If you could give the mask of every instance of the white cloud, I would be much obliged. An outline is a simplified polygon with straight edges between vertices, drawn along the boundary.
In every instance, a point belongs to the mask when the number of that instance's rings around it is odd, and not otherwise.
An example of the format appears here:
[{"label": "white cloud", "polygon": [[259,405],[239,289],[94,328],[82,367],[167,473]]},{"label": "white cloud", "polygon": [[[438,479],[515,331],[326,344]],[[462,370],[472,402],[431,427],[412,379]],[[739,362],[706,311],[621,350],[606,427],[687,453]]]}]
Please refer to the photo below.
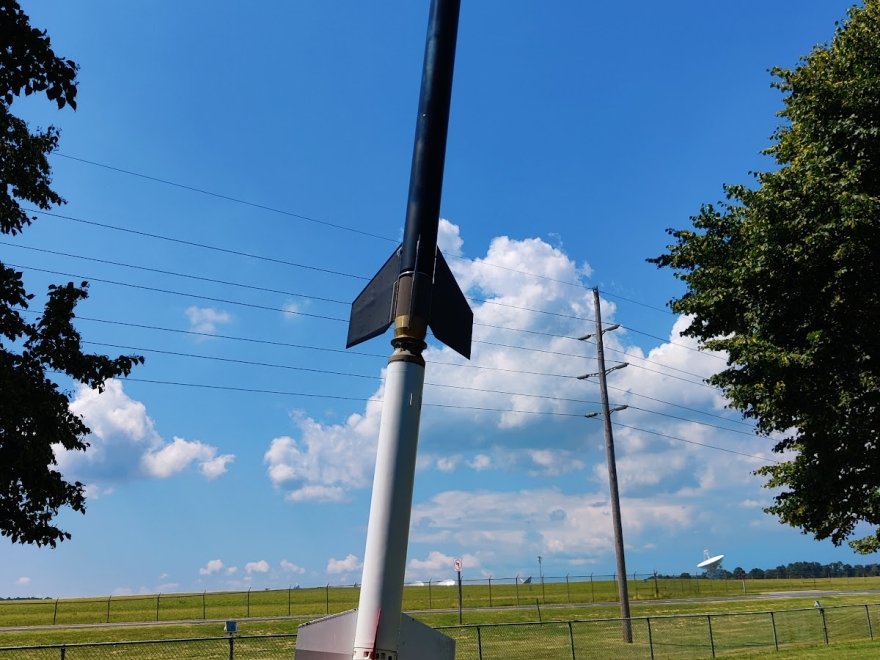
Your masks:
[{"label": "white cloud", "polygon": [[362,563],[354,554],[348,554],[344,559],[338,560],[332,557],[328,562],[326,572],[329,574],[344,574],[359,570],[363,567]]},{"label": "white cloud", "polygon": [[207,562],[205,566],[199,569],[199,574],[205,576],[211,575],[220,571],[224,568],[224,563],[219,559],[212,559]]},{"label": "white cloud", "polygon": [[[612,549],[606,465],[601,420],[584,420],[582,414],[600,408],[597,382],[574,377],[597,369],[595,344],[571,339],[593,330],[593,295],[587,287],[570,286],[589,276],[590,267],[541,239],[494,238],[483,258],[465,258],[459,228],[445,221],[440,225],[441,246],[452,268],[463,290],[481,301],[471,303],[475,318],[473,359],[469,364],[447,347],[431,345],[425,353],[428,364],[418,452],[418,470],[451,473],[479,472],[481,491],[444,491],[414,505],[411,533],[416,553],[475,554],[486,571],[504,554],[540,553],[570,563],[604,561]],[[759,479],[751,475],[759,461],[706,448],[700,444],[750,454],[769,455],[767,439],[755,439],[725,407],[725,400],[717,390],[702,386],[699,379],[724,366],[723,357],[697,351],[694,340],[679,336],[689,321],[676,317],[666,339],[639,347],[625,328],[605,334],[608,365],[624,360],[632,365],[608,376],[612,403],[631,406],[614,416],[615,447],[627,545],[643,550],[698,524],[703,528],[716,524],[718,508],[730,511],[746,498],[762,501]],[[373,401],[341,424],[325,424],[299,414],[294,434],[275,438],[265,455],[269,478],[293,502],[349,500],[353,491],[370,487],[382,404]],[[606,326],[616,322],[617,305],[603,297],[600,309]],[[507,476],[523,481],[518,493],[490,489]],[[654,413],[658,412],[746,431],[746,436]],[[495,548],[498,558],[478,553],[476,548]],[[700,409],[728,420],[699,415]],[[384,392],[380,385],[371,398],[381,398]],[[428,475],[427,484],[443,477]],[[517,271],[542,274],[540,279]]]},{"label": "white cloud", "polygon": [[238,571],[238,567],[234,566],[230,566],[226,568],[226,574],[229,575],[233,575],[237,573]]},{"label": "white cloud", "polygon": [[[519,556],[526,552],[530,554],[553,554],[577,556],[608,553],[612,547],[612,529],[607,497],[601,494],[570,495],[554,488],[512,492],[476,491],[445,491],[413,508],[411,534],[414,541],[424,542],[423,533],[432,534],[440,530],[448,532],[447,538],[451,545],[466,548],[493,548]],[[641,500],[625,498],[622,502],[624,533],[639,533],[649,530],[679,533],[693,524],[694,508],[662,497]]]},{"label": "white cloud", "polygon": [[253,562],[249,562],[245,564],[245,572],[249,574],[256,573],[266,573],[270,571],[270,566],[268,562],[264,560]]},{"label": "white cloud", "polygon": [[467,553],[453,557],[441,551],[434,550],[429,552],[425,559],[414,558],[409,561],[407,567],[407,580],[413,580],[421,578],[430,579],[434,577],[453,574],[455,570],[454,563],[455,559],[462,559],[462,570],[473,575],[475,571],[481,571],[481,559],[479,555]]},{"label": "white cloud", "polygon": [[102,393],[80,384],[70,405],[71,412],[81,416],[91,432],[87,439],[90,445],[86,452],[74,452],[55,447],[58,463],[64,474],[87,482],[87,495],[93,497],[112,494],[113,487],[105,485],[106,481],[145,477],[165,479],[178,474],[194,463],[198,465],[203,476],[212,480],[225,473],[235,456],[231,454],[218,455],[217,447],[198,441],[189,441],[175,436],[168,444],[157,431],[153,419],[148,415],[144,404],[129,397],[125,392],[121,380],[109,379]]},{"label": "white cloud", "polygon": [[349,490],[367,487],[371,481],[381,406],[381,402],[368,402],[365,414],[351,414],[344,424],[325,425],[297,413],[292,417],[300,432],[300,439],[284,436],[274,438],[264,456],[269,478],[276,486],[287,490],[287,499],[294,502],[315,501],[341,501]]},{"label": "white cloud", "polygon": [[568,472],[580,470],[584,468],[584,462],[580,459],[575,457],[571,451],[543,449],[531,449],[526,452],[534,465],[534,469],[530,470],[530,474],[544,476],[558,476]]},{"label": "white cloud", "polygon": [[169,443],[156,450],[146,452],[141,459],[144,472],[149,476],[164,479],[175,475],[181,472],[194,462],[199,464],[202,474],[210,478],[215,478],[226,472],[226,465],[235,458],[231,455],[224,455],[217,458],[217,448],[198,441],[189,441],[176,437]]},{"label": "white cloud", "polygon": [[128,397],[125,393],[121,380],[111,379],[105,383],[103,392],[80,385],[70,406],[71,412],[82,417],[91,430],[92,435],[104,440],[116,437],[125,437],[136,443],[150,445],[159,440],[153,421],[147,414],[145,405]]},{"label": "white cloud", "polygon": [[487,454],[477,454],[472,460],[468,462],[468,466],[475,471],[482,471],[490,469],[492,466],[492,460]]},{"label": "white cloud", "polygon": [[286,500],[292,502],[338,502],[345,501],[346,497],[346,489],[339,487],[316,485],[307,485],[291,491],[285,497]]},{"label": "white cloud", "polygon": [[17,578],[16,583],[17,585],[24,586],[29,585],[32,581],[30,577],[24,576]]},{"label": "white cloud", "polygon": [[286,572],[289,572],[299,574],[305,574],[305,569],[285,559],[283,559],[280,563],[281,568]]},{"label": "white cloud", "polygon": [[447,257],[459,257],[462,253],[463,240],[460,235],[460,230],[458,226],[441,217],[439,222],[437,243],[442,253]]},{"label": "white cloud", "polygon": [[96,500],[100,498],[112,495],[115,489],[111,487],[105,487],[99,484],[85,484],[84,493],[86,498],[92,500]]},{"label": "white cloud", "polygon": [[[199,469],[203,476],[209,479],[215,479],[229,471],[227,466],[236,459],[233,454],[224,454],[201,463]],[[216,453],[216,448],[212,448]]]},{"label": "white cloud", "polygon": [[461,456],[447,456],[438,458],[436,463],[438,471],[449,473],[455,471],[461,462]]},{"label": "white cloud", "polygon": [[215,310],[215,308],[191,306],[185,310],[185,315],[189,318],[190,324],[190,329],[195,332],[214,334],[218,331],[218,326],[227,324],[232,321],[232,317],[228,312]]}]

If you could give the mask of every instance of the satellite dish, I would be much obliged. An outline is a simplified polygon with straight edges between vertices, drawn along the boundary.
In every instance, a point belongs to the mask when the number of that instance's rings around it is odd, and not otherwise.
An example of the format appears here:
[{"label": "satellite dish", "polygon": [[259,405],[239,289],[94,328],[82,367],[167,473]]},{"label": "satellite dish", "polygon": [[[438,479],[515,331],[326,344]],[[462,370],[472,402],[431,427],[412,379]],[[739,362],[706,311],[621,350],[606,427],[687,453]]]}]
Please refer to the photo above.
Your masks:
[{"label": "satellite dish", "polygon": [[712,556],[707,548],[704,552],[704,560],[697,564],[697,568],[704,569],[709,577],[715,577],[725,555],[721,554]]},{"label": "satellite dish", "polygon": [[705,569],[713,568],[720,564],[724,557],[724,554],[709,557],[707,552],[707,557],[701,562],[697,566],[698,568]]}]

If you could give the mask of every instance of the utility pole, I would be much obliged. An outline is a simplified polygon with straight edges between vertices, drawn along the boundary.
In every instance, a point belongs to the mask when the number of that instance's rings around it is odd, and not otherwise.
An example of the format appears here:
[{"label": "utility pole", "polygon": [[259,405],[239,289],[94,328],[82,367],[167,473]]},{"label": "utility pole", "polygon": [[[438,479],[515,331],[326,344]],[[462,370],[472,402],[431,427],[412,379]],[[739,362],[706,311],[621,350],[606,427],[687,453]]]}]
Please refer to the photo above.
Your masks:
[{"label": "utility pole", "polygon": [[[632,632],[626,572],[624,544],[623,538],[615,455],[610,413],[625,409],[627,406],[620,406],[610,409],[607,388],[607,374],[612,371],[626,367],[627,362],[607,369],[605,366],[603,333],[620,327],[616,324],[602,330],[600,303],[598,288],[593,288],[595,320],[595,333],[597,348],[598,372],[594,374],[587,374],[578,378],[585,379],[591,376],[598,376],[600,390],[605,443],[615,544],[616,564],[616,573],[623,626],[623,638],[626,643],[632,643]],[[586,340],[594,335],[588,334],[578,339]],[[600,413],[589,413],[586,417],[595,417]]]}]

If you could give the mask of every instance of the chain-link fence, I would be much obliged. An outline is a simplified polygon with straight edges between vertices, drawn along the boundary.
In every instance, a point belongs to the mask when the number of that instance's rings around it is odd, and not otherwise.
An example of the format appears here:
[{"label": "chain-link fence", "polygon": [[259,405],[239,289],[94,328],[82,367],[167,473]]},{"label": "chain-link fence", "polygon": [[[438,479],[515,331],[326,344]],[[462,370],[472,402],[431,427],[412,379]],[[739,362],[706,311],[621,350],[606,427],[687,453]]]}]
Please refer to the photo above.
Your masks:
[{"label": "chain-link fence", "polygon": [[[606,658],[625,660],[668,658],[678,660],[724,657],[745,651],[764,651],[770,653],[778,650],[874,639],[874,631],[880,622],[880,605],[862,605],[819,607],[771,612],[633,617],[628,628],[622,619],[608,619],[453,626],[438,628],[456,640],[456,660],[596,660]],[[196,658],[208,660],[293,659],[296,634],[288,634],[175,640],[57,645],[0,648],[0,660],[155,660],[167,658]],[[631,641],[625,640],[628,630]]]},{"label": "chain-link fence", "polygon": [[[293,616],[313,617],[342,612],[357,607],[360,587],[324,585],[319,587],[217,592],[162,594],[147,596],[122,596],[80,599],[41,599],[0,602],[0,627],[161,621],[216,620],[243,618]],[[544,604],[582,604],[618,601],[616,575],[589,575],[492,577],[463,580],[462,607],[466,609]],[[634,601],[658,599],[745,595],[769,591],[836,589],[850,590],[877,587],[876,578],[841,578],[731,579],[673,578],[634,573],[627,576],[629,596]],[[403,608],[410,611],[458,608],[459,604],[456,581],[445,579],[405,584]]]},{"label": "chain-link fence", "polygon": [[223,660],[292,660],[296,638],[295,633],[253,636],[238,635],[226,637],[178,639],[172,640],[74,644],[0,648],[0,660],[154,660],[172,658],[179,659]]},{"label": "chain-link fence", "polygon": [[493,624],[447,627],[440,630],[456,639],[456,660],[540,659],[545,660],[595,660],[612,657],[616,660],[671,658],[675,660],[724,657],[745,651],[765,651],[770,653],[784,649],[817,646],[850,641],[873,640],[880,615],[880,605],[857,605],[791,610],[772,612],[634,617],[629,626],[631,641],[625,641],[626,628],[622,619],[583,620],[564,622]]}]

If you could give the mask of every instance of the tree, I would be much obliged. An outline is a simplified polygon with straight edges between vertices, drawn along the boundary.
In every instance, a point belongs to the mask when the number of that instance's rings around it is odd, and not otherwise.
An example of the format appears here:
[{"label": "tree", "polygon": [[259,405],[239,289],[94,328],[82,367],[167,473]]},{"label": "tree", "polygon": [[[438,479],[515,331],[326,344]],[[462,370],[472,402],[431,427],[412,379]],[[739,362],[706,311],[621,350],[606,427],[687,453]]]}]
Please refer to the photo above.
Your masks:
[{"label": "tree", "polygon": [[[49,376],[51,371],[100,390],[108,378],[128,374],[135,364],[144,362],[141,356],[110,357],[83,353],[79,335],[72,323],[77,302],[87,297],[87,283],[50,286],[42,316],[30,321],[24,318],[33,295],[26,292],[22,274],[0,262],[0,534],[18,543],[54,546],[71,535],[52,524],[62,506],[85,512],[84,484],[67,482],[58,470],[53,447],[84,452],[89,431],[81,418],[70,412],[68,395]],[[76,63],[55,55],[46,32],[33,28],[16,0],[0,0],[0,178],[0,233],[16,235],[37,218],[28,215],[21,202],[48,209],[65,201],[50,188],[49,154],[57,147],[59,134],[55,128],[32,132],[26,122],[10,113],[14,100],[22,94],[43,93],[60,108],[76,106]]]},{"label": "tree", "polygon": [[783,92],[782,120],[766,153],[775,159],[776,169],[755,174],[756,186],[727,185],[725,202],[703,206],[688,230],[668,230],[675,241],[664,255],[648,261],[670,268],[688,286],[685,294],[669,303],[673,311],[692,317],[684,334],[697,338],[705,348],[728,353],[728,367],[708,380],[724,391],[732,406],[756,421],[758,433],[773,437],[780,460],[759,469],[767,488],[780,489],[767,511],[818,539],[830,538],[837,546],[852,536],[858,523],[868,523],[871,534],[849,544],[860,553],[880,550],[880,252],[880,0],[865,0],[863,8],[853,7],[829,44],[818,46],[793,69],[774,68],[774,86]]}]

